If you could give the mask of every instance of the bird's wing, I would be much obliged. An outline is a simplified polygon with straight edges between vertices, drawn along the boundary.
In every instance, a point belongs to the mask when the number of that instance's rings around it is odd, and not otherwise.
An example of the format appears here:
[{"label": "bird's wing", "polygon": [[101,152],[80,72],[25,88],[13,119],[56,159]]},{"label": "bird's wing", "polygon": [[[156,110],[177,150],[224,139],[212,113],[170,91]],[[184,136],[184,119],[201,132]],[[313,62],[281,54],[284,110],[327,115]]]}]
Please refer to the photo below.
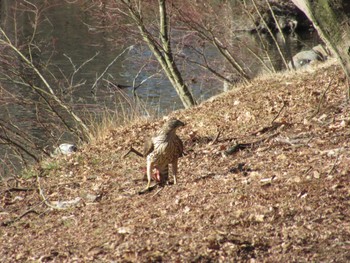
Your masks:
[{"label": "bird's wing", "polygon": [[154,149],[154,145],[152,139],[153,138],[147,138],[145,141],[144,145],[144,149],[143,151],[144,157],[147,157]]},{"label": "bird's wing", "polygon": [[178,149],[177,150],[179,154],[177,155],[180,157],[184,156],[183,155],[183,150],[184,146],[183,148],[183,143],[181,139],[177,136],[176,135],[175,141],[176,139],[176,144]]}]

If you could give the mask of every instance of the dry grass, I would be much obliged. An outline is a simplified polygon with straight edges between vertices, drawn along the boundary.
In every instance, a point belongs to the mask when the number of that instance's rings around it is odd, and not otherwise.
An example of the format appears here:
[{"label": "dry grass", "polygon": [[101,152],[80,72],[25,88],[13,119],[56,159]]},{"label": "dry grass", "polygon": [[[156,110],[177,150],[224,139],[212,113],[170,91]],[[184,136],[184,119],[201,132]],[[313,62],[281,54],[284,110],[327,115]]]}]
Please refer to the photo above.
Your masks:
[{"label": "dry grass", "polygon": [[[136,148],[141,148],[144,138],[155,131],[163,121],[138,120],[125,126],[105,130],[91,143],[72,156],[47,160],[42,163],[40,185],[43,194],[49,202],[82,199],[75,206],[62,210],[51,209],[42,202],[42,196],[37,194],[38,183],[35,176],[26,180],[1,182],[1,221],[9,223],[0,227],[0,253],[4,262],[24,261],[131,262],[230,262],[234,261],[259,262],[348,262],[350,258],[350,210],[349,165],[350,161],[349,140],[349,105],[344,103],[345,93],[345,79],[340,69],[333,65],[314,72],[293,75],[277,75],[267,79],[261,78],[244,87],[189,110],[171,113],[188,124],[178,132],[185,143],[186,155],[180,161],[178,184],[156,189],[143,195],[137,193],[145,186],[142,169],[146,161],[136,156],[122,157],[131,145]],[[223,154],[238,143],[247,144],[245,148],[230,155]]]},{"label": "dry grass", "polygon": [[125,93],[122,90],[118,89],[116,90],[117,94],[115,104],[116,105],[114,110],[107,108],[103,111],[95,116],[93,112],[90,112],[86,118],[88,121],[91,133],[90,138],[90,143],[94,144],[99,140],[103,138],[109,134],[111,130],[115,129],[122,126],[128,125],[132,123],[137,123],[145,119],[154,119],[157,115],[155,111],[144,102],[136,98],[131,98]]}]

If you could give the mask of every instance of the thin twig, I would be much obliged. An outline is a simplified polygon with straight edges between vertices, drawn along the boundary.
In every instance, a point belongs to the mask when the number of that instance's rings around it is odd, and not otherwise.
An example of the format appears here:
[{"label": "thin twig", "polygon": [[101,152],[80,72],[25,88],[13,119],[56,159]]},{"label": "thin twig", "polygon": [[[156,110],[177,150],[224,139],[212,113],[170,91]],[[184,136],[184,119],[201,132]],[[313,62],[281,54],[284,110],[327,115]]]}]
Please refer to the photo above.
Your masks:
[{"label": "thin twig", "polygon": [[332,79],[329,82],[327,87],[326,88],[323,92],[319,102],[316,110],[309,118],[310,119],[311,119],[317,115],[320,111],[321,107],[321,105],[324,101],[327,91],[330,89],[332,81],[334,80],[335,76],[335,74]]},{"label": "thin twig", "polygon": [[[270,53],[269,55],[268,49],[263,38],[264,38],[259,30],[256,30],[257,35],[259,39],[259,42],[262,47],[263,52],[264,50],[265,56],[269,62],[270,67],[271,65],[271,70],[272,72],[276,72],[276,70],[271,58]],[[250,20],[254,23],[255,23],[255,19],[251,13],[248,9],[245,3],[243,6],[244,13],[250,18]],[[260,61],[260,58],[259,60],[263,65],[265,68],[269,68],[270,69],[269,67],[264,60]],[[250,51],[250,49],[248,46],[248,51]],[[256,53],[255,51],[254,53]],[[268,71],[270,71],[269,69]]]},{"label": "thin twig", "polygon": [[31,209],[28,210],[23,213],[19,216],[11,220],[9,220],[5,222],[2,223],[2,226],[9,226],[9,225],[14,223],[22,218],[27,215],[31,213],[34,213],[38,215],[39,213],[35,210],[31,208]]},{"label": "thin twig", "polygon": [[17,187],[14,187],[10,188],[4,191],[7,192],[16,192],[25,191],[23,192],[32,191],[36,189],[34,188],[23,188]]},{"label": "thin twig", "polygon": [[210,143],[211,145],[216,143],[218,140],[221,134],[221,131],[219,131],[213,141]]},{"label": "thin twig", "polygon": [[279,44],[275,36],[268,25],[260,11],[258,7],[257,8],[256,0],[252,0],[252,3],[255,9],[255,10],[259,16],[260,20],[261,20],[273,41],[282,60],[287,70],[289,67],[287,62]]},{"label": "thin twig", "polygon": [[97,84],[106,73],[113,64],[127,51],[132,49],[132,46],[126,48],[111,61],[100,75],[100,76],[97,77],[94,83],[91,88],[91,91],[94,95],[96,92],[96,90]]},{"label": "thin twig", "polygon": [[312,169],[314,167],[310,166],[303,174],[302,176],[306,176]]},{"label": "thin twig", "polygon": [[273,124],[277,118],[278,118],[282,111],[285,107],[286,106],[286,102],[284,100],[283,105],[276,116],[275,117],[272,121],[271,123]]},{"label": "thin twig", "polygon": [[165,187],[161,187],[158,191],[153,194],[152,197],[156,196],[157,194],[161,192],[164,188]]},{"label": "thin twig", "polygon": [[44,88],[40,88],[35,86],[28,83],[23,83],[24,85],[29,87],[37,92],[40,96],[44,97],[43,93],[50,96],[53,100],[55,102],[71,116],[80,127],[83,131],[83,133],[87,138],[90,133],[89,129],[80,117],[75,114],[56,94],[54,90],[45,77],[33,63],[33,62],[24,55],[12,42],[1,26],[0,29],[0,33],[4,39],[0,39],[0,43],[8,47],[14,51],[23,61],[23,63],[29,67],[41,81],[43,85],[48,91],[44,91]]},{"label": "thin twig", "polygon": [[331,174],[334,170],[337,164],[337,162],[339,158],[340,153],[338,151],[338,154],[337,154],[335,162],[334,162],[332,167],[330,171],[327,173],[326,177],[330,176]]},{"label": "thin twig", "polygon": [[131,147],[127,153],[123,155],[123,159],[124,158],[132,152],[141,157],[144,157],[144,155],[140,152],[132,147]]},{"label": "thin twig", "polygon": [[72,60],[68,55],[64,54],[62,55],[64,56],[68,59],[72,66],[74,71],[71,76],[70,81],[70,87],[73,87],[74,85],[74,78],[77,73],[87,64],[95,59],[99,54],[99,52],[96,52],[93,56],[83,62],[80,66],[76,67]]},{"label": "thin twig", "polygon": [[[154,76],[160,73],[161,70],[158,70],[157,72],[149,76],[141,81],[138,85],[134,86],[134,82],[133,85],[133,93],[137,92],[136,91],[136,89],[137,89],[144,83],[150,79]],[[135,78],[136,80],[137,75]]]},{"label": "thin twig", "polygon": [[39,191],[39,195],[40,195],[44,203],[49,207],[53,209],[59,210],[63,210],[64,209],[53,205],[49,202],[45,196],[41,187],[40,180],[39,176],[37,174],[36,178],[38,191]]},{"label": "thin twig", "polygon": [[[287,54],[288,58],[290,61],[293,69],[295,69],[295,68],[289,45],[287,45],[286,39],[280,24],[277,18],[276,17],[275,13],[270,4],[268,0],[265,0],[267,5],[268,5],[270,12],[274,20],[276,26],[283,41],[283,47],[284,47]],[[288,64],[287,70],[288,69],[290,69]]]}]

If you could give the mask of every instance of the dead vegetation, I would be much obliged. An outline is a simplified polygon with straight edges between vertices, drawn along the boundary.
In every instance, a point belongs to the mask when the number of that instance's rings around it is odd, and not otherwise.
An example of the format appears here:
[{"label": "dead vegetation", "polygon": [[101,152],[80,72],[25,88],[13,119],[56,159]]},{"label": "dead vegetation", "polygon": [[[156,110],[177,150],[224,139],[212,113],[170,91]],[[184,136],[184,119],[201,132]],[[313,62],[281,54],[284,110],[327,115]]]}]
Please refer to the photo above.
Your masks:
[{"label": "dead vegetation", "polygon": [[338,66],[332,65],[314,72],[291,75],[277,75],[270,78],[256,80],[247,86],[214,99],[195,108],[170,114],[187,123],[178,133],[184,141],[186,155],[180,159],[178,185],[169,185],[139,196],[138,191],[144,187],[143,175],[144,159],[135,155],[122,156],[132,147],[141,149],[144,138],[155,131],[162,121],[141,121],[105,132],[93,142],[71,156],[45,160],[37,170],[40,177],[29,171],[25,174],[28,179],[11,179],[1,182],[0,225],[0,252],[3,262],[25,261],[60,262],[70,261],[83,262],[231,262],[348,262],[350,258],[350,190],[349,185],[350,141],[350,124],[349,105],[344,102],[345,78]]}]

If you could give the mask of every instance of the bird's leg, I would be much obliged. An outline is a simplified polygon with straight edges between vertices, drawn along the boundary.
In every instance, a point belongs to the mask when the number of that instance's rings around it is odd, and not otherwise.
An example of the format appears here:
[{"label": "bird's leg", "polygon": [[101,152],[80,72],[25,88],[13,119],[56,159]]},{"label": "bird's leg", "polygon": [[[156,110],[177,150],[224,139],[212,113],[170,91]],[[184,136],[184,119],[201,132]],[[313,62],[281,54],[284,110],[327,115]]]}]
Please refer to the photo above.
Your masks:
[{"label": "bird's leg", "polygon": [[151,156],[147,156],[147,181],[148,181],[147,185],[146,190],[149,190],[151,181],[151,177],[152,173],[153,163],[150,157]]},{"label": "bird's leg", "polygon": [[178,161],[177,159],[173,161],[172,164],[172,171],[174,183],[174,185],[177,184],[177,180],[176,178],[178,165]]}]

